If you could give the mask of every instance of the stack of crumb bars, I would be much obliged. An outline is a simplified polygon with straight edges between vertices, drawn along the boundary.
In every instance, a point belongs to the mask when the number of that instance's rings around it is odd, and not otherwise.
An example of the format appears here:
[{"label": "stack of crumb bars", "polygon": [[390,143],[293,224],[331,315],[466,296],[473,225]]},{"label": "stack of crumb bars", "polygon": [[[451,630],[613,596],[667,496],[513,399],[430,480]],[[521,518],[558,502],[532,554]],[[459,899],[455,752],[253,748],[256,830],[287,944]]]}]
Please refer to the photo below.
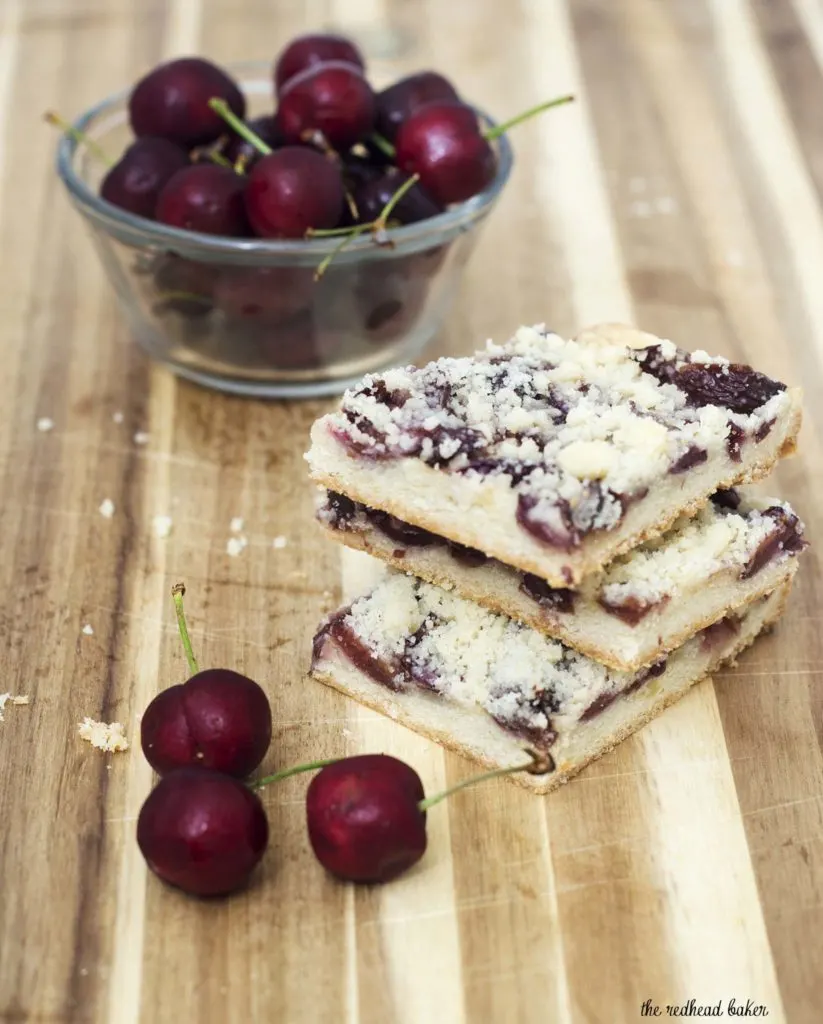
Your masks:
[{"label": "stack of crumb bars", "polygon": [[547,753],[555,768],[546,776],[518,773],[511,777],[538,792],[548,792],[654,717],[714,670],[731,661],[782,614],[804,544],[802,523],[786,502],[757,496],[740,486],[765,477],[779,457],[792,453],[801,420],[800,393],[750,368],[620,325],[605,323],[569,341],[542,327],[521,327],[513,339],[466,358],[448,358],[368,376],[344,396],[339,410],[315,422],[308,459],[313,480],[322,487],[317,519],[332,538],[381,559],[390,568],[378,586],[327,618],[314,639],[313,676],[489,768],[524,763],[524,747]]}]

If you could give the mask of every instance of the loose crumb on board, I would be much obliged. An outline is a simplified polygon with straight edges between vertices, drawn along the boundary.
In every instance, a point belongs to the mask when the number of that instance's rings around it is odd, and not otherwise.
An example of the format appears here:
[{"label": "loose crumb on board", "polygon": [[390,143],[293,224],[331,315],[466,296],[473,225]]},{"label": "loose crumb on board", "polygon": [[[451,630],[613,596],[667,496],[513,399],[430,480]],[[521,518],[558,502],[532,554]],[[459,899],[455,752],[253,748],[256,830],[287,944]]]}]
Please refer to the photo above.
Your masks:
[{"label": "loose crumb on board", "polygon": [[245,523],[244,518],[239,516],[236,516],[231,519],[229,528],[231,533],[235,534],[239,534],[243,531]]},{"label": "loose crumb on board", "polygon": [[148,432],[142,431],[137,431],[133,436],[133,440],[135,444],[140,445],[145,445],[150,441],[150,436]]},{"label": "loose crumb on board", "polygon": [[124,416],[123,412],[118,410],[112,414],[112,419],[115,424],[122,424],[124,421]]},{"label": "loose crumb on board", "polygon": [[110,723],[98,722],[87,716],[83,720],[78,727],[79,736],[94,747],[106,752],[121,752],[127,750],[129,746],[122,724],[118,722]]},{"label": "loose crumb on board", "polygon": [[115,510],[115,506],[112,500],[106,497],[99,506],[99,513],[104,517],[109,519],[113,517]]},{"label": "loose crumb on board", "polygon": [[156,536],[162,539],[168,538],[172,530],[172,518],[167,515],[154,515],[152,522],[153,530]]},{"label": "loose crumb on board", "polygon": [[86,623],[82,628],[82,633],[85,635],[90,636],[94,634],[94,630],[91,624]]},{"label": "loose crumb on board", "polygon": [[0,694],[0,721],[4,720],[3,710],[7,704],[18,706],[30,705],[30,698],[25,695],[13,695],[10,693]]},{"label": "loose crumb on board", "polygon": [[280,535],[275,537],[273,541],[273,548],[278,549],[282,549],[286,547],[288,542],[286,536]]},{"label": "loose crumb on board", "polygon": [[238,536],[232,536],[227,542],[226,548],[227,554],[233,557],[239,556],[248,545],[248,541],[246,537],[242,535]]},{"label": "loose crumb on board", "polygon": [[46,433],[54,429],[54,421],[48,417],[40,417],[37,421],[36,425],[38,431]]}]

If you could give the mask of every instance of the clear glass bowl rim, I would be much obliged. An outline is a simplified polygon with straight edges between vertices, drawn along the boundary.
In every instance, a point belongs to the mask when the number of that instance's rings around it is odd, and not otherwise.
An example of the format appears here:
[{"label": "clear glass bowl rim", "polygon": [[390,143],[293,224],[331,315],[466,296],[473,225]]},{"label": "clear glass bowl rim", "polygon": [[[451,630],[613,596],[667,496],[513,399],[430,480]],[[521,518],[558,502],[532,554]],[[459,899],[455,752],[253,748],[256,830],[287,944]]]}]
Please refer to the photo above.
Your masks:
[{"label": "clear glass bowl rim", "polygon": [[[136,216],[104,200],[76,173],[73,160],[80,143],[63,134],[57,149],[57,172],[75,201],[91,218],[128,231],[137,244],[172,249],[178,247],[199,249],[214,256],[250,254],[323,256],[334,250],[341,238],[272,240],[266,239],[238,239],[209,236],[165,225]],[[513,153],[507,135],[497,138],[497,172],[489,186],[480,193],[434,217],[412,224],[390,229],[387,236],[397,245],[427,238],[435,238],[483,215],[494,202],[508,180],[513,164]],[[90,108],[73,122],[73,127],[83,133],[97,119],[126,102],[131,92],[131,87],[109,96]],[[245,61],[226,65],[227,70],[241,78],[256,74],[269,78],[271,73],[269,62]],[[375,252],[375,245],[369,234],[365,233],[346,248],[347,256],[359,252]],[[481,110],[475,108],[480,119],[491,128],[497,123]]]}]

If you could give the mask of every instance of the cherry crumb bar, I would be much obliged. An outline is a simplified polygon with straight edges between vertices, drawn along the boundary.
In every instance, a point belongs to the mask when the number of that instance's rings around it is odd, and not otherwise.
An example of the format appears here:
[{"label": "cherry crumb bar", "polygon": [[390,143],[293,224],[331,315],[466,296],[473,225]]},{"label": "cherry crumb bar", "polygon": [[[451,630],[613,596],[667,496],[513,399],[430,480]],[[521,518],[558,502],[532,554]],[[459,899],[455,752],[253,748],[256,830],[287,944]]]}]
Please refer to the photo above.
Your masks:
[{"label": "cherry crumb bar", "polygon": [[509,777],[539,793],[549,792],[651,719],[718,667],[731,661],[780,615],[790,588],[790,582],[708,627],[651,666],[634,673],[616,672],[533,630],[413,577],[394,573],[369,593],[329,617],[315,637],[312,676],[453,750],[493,769],[525,762],[524,748],[534,748],[549,754],[555,767],[549,776],[518,775]]},{"label": "cherry crumb bar", "polygon": [[476,549],[468,548],[335,493],[325,492],[316,512],[319,522],[335,539],[378,558],[398,570],[408,572],[526,624],[617,670],[632,671],[655,662],[695,633],[791,579],[797,568],[797,556],[806,546],[803,524],[788,504],[735,490],[717,492],[693,519],[682,518],[663,535],[612,561],[605,569],[586,578],[577,590],[551,587],[539,577],[504,564]]},{"label": "cherry crumb bar", "polygon": [[698,351],[689,354],[672,343],[624,325],[595,326],[571,341],[540,327],[522,327],[506,345],[491,344],[471,358],[443,358],[421,368],[405,367],[369,376],[344,396],[340,409],[314,423],[308,460],[313,480],[333,491],[536,576],[554,588],[572,588],[619,555],[664,532],[682,515],[694,515],[714,491],[765,476],[778,458],[792,452],[801,421],[800,392],[747,367]]}]

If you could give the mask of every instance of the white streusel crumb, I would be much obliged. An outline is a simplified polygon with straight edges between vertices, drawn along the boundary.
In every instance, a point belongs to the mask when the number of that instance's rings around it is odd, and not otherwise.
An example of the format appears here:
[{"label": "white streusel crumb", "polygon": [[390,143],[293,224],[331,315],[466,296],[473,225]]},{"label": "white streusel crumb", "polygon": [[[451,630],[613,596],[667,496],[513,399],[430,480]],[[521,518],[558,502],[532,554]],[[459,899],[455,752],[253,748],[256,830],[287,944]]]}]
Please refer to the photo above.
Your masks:
[{"label": "white streusel crumb", "polygon": [[102,501],[99,507],[98,511],[104,518],[111,519],[115,512],[115,506],[112,500],[107,498]]},{"label": "white streusel crumb", "polygon": [[170,535],[173,523],[171,517],[167,515],[155,515],[152,521],[153,531],[158,538],[165,539]]},{"label": "white streusel crumb", "polygon": [[122,724],[118,722],[110,723],[103,723],[86,716],[78,727],[79,736],[94,747],[105,752],[121,752],[127,750],[129,746]]},{"label": "white streusel crumb", "polygon": [[38,431],[46,433],[54,429],[54,421],[48,417],[40,417],[37,421],[36,425]]}]

